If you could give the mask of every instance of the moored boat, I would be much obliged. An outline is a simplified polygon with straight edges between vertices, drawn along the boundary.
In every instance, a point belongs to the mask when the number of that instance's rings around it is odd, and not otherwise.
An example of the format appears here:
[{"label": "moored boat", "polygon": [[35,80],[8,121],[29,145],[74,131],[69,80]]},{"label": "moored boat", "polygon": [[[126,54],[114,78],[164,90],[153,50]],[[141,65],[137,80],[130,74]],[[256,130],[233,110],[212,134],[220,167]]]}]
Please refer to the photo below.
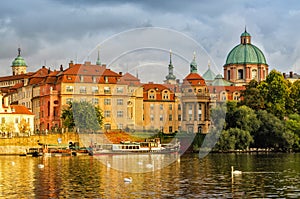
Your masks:
[{"label": "moored boat", "polygon": [[160,140],[159,138],[155,138],[153,139],[147,139],[143,142],[134,142],[124,141],[118,144],[94,144],[89,151],[90,156],[91,155],[95,155],[114,154],[130,154],[149,153],[169,153],[178,152],[180,148],[180,142],[176,141],[171,143],[165,144],[161,144]]}]

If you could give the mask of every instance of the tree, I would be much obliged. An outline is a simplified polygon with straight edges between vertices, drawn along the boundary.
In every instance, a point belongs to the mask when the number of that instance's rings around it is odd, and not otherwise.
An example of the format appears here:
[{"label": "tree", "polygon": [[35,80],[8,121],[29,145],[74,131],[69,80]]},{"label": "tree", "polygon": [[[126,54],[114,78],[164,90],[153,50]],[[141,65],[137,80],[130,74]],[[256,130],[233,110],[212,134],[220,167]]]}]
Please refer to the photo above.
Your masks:
[{"label": "tree", "polygon": [[61,117],[63,121],[63,126],[67,128],[72,129],[75,127],[75,123],[73,118],[72,103],[73,102],[68,102],[66,107],[63,107],[62,113]]},{"label": "tree", "polygon": [[257,131],[254,134],[254,146],[258,148],[271,148],[276,150],[283,149],[282,143],[285,141],[284,138],[283,134],[285,131],[284,121],[281,120],[274,115],[264,110],[259,110],[257,113],[257,117],[261,122],[261,124]]},{"label": "tree", "polygon": [[243,91],[242,92],[241,97],[242,95],[243,99],[239,104],[241,105],[245,105],[255,110],[265,109],[265,101],[261,91],[260,90],[258,86],[259,86],[259,83],[255,80],[251,80],[247,86],[246,84],[246,89]]},{"label": "tree", "polygon": [[233,128],[238,128],[242,130],[247,131],[252,134],[254,132],[258,129],[260,125],[260,121],[257,119],[256,114],[254,110],[244,105],[243,106],[232,108],[231,109],[226,115],[226,120],[227,124],[226,126],[226,130]]},{"label": "tree", "polygon": [[293,111],[299,114],[300,114],[300,80],[298,80],[294,82],[291,86],[291,92],[290,96],[294,103],[293,106]]},{"label": "tree", "polygon": [[74,103],[69,103],[69,106],[65,109],[63,109],[62,115],[63,123],[65,127],[71,128],[75,127],[79,129],[79,132],[92,132],[100,130],[101,126],[102,126],[103,116],[101,111],[99,107],[96,107],[92,104],[88,102],[72,102]]},{"label": "tree", "polygon": [[[287,112],[287,107],[288,107],[292,106],[288,103],[292,103],[290,99],[289,98],[290,94],[290,90],[288,81],[284,79],[283,75],[279,72],[275,70],[272,70],[269,74],[266,79],[266,85],[265,85],[260,88],[263,88],[262,93],[266,94],[265,98],[266,104],[266,110],[269,112],[282,119],[286,114]],[[267,91],[266,91],[264,86],[267,86]]]},{"label": "tree", "polygon": [[30,125],[23,117],[18,125],[19,132],[26,135],[26,134],[29,135],[30,129]]}]

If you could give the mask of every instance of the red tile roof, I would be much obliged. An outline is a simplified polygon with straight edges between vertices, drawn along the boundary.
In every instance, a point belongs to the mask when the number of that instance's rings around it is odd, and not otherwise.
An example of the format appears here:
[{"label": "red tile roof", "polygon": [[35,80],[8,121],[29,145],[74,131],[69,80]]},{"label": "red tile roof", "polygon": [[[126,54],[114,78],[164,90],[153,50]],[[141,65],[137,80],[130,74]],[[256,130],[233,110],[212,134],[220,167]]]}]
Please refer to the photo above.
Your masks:
[{"label": "red tile roof", "polygon": [[16,110],[11,114],[23,114],[34,115],[33,113],[28,110],[25,106],[21,105],[9,105],[12,107],[10,108]]},{"label": "red tile roof", "polygon": [[183,83],[184,85],[199,86],[199,85],[204,86],[206,85],[205,80],[197,73],[190,73],[189,75],[184,78]]}]

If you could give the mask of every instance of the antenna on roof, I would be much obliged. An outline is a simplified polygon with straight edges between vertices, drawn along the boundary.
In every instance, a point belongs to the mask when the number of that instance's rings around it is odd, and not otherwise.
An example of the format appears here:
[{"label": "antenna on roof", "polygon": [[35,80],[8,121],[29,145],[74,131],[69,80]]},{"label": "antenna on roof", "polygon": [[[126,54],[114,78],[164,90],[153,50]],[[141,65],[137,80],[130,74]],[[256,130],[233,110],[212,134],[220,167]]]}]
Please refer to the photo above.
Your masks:
[{"label": "antenna on roof", "polygon": [[136,72],[136,76],[138,79],[138,68]]}]

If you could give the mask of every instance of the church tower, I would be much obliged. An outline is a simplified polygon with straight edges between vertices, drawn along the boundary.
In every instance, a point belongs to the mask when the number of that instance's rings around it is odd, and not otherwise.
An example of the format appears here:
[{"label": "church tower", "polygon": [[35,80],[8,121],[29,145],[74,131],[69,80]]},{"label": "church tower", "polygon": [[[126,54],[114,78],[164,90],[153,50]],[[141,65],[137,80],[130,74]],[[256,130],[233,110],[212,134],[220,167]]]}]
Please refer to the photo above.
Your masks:
[{"label": "church tower", "polygon": [[18,56],[16,57],[12,63],[12,71],[13,75],[15,75],[26,74],[26,70],[27,66],[25,61],[21,56],[21,50],[22,49],[18,48]]},{"label": "church tower", "polygon": [[224,70],[224,76],[225,80],[231,81],[237,86],[242,86],[247,84],[253,79],[259,82],[265,80],[268,73],[268,65],[265,57],[262,51],[257,47],[251,43],[251,35],[247,32],[245,27],[245,31],[241,34],[240,39],[240,44],[234,47],[229,53],[227,57],[225,65],[223,66]]},{"label": "church tower", "polygon": [[176,77],[173,73],[174,65],[173,67],[172,60],[172,52],[170,49],[170,62],[168,68],[168,75],[166,77],[166,83],[172,84],[176,84]]}]

